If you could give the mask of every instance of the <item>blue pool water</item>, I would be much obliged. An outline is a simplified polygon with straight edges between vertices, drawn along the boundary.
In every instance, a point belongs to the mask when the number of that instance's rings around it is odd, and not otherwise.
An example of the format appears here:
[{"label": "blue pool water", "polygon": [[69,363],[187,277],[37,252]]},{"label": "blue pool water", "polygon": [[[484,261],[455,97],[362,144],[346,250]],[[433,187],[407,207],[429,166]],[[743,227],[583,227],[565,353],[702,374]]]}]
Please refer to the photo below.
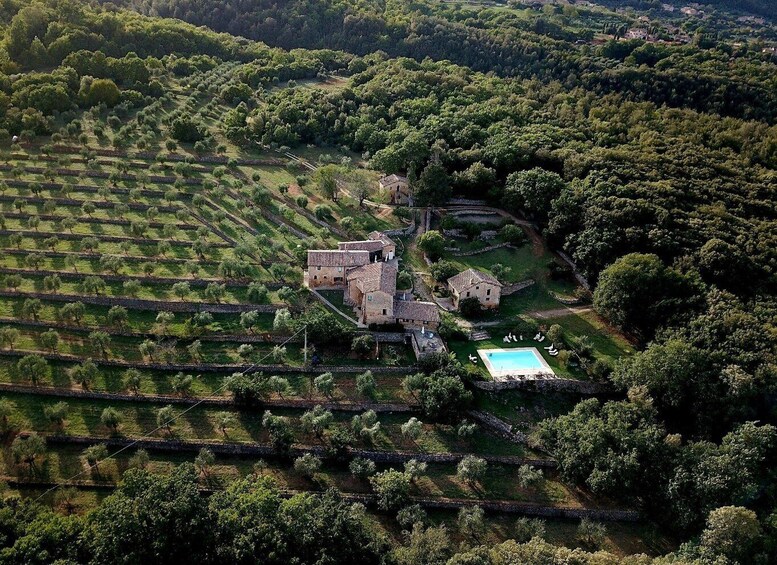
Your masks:
[{"label": "blue pool water", "polygon": [[486,355],[494,370],[501,371],[540,370],[545,366],[541,361],[537,352],[531,349],[525,349],[523,350],[512,350],[504,351],[486,352]]}]

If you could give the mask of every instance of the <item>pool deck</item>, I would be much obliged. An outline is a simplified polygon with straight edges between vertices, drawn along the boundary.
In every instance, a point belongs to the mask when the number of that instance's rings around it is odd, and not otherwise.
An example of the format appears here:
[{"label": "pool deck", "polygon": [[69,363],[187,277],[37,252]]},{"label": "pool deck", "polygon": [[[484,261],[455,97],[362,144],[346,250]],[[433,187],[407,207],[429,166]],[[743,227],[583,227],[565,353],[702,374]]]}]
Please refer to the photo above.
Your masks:
[{"label": "pool deck", "polygon": [[[478,349],[478,354],[491,375],[495,381],[503,381],[520,379],[525,378],[533,379],[540,378],[555,377],[555,373],[536,347],[517,347],[519,348],[501,349]],[[538,368],[528,368],[501,370],[495,368],[487,355],[491,353],[512,352],[517,351],[532,351],[539,361],[542,366]]]}]

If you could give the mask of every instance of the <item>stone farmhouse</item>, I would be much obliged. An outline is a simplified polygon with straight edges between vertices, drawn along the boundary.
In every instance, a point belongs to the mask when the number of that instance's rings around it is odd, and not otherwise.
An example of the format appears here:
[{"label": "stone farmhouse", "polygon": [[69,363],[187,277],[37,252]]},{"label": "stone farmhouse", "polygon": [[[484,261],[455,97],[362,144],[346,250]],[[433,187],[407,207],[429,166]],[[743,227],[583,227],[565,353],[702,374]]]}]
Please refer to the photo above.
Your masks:
[{"label": "stone farmhouse", "polygon": [[501,292],[503,285],[494,277],[487,273],[470,268],[448,279],[447,283],[451,292],[454,307],[458,309],[460,305],[460,301],[464,299],[473,297],[478,299],[481,305],[485,308],[498,308],[501,296]]},{"label": "stone farmhouse", "polygon": [[395,243],[387,236],[378,232],[372,232],[366,241],[340,242],[337,250],[308,250],[308,267],[304,274],[304,284],[312,289],[323,288],[344,290],[344,303],[354,308],[358,323],[365,325],[400,324],[406,328],[422,328],[435,329],[439,324],[439,313],[436,303],[416,301],[402,293],[397,293],[396,282],[397,272]]},{"label": "stone farmhouse", "polygon": [[406,177],[395,174],[391,174],[383,177],[379,181],[379,188],[388,192],[391,204],[400,205],[408,205],[411,199],[409,183]]},{"label": "stone farmhouse", "polygon": [[370,261],[383,260],[390,260],[394,259],[396,252],[396,244],[391,238],[380,232],[375,231],[369,234],[368,240],[360,241],[338,242],[338,250],[354,251],[357,250],[367,250],[370,254]]}]

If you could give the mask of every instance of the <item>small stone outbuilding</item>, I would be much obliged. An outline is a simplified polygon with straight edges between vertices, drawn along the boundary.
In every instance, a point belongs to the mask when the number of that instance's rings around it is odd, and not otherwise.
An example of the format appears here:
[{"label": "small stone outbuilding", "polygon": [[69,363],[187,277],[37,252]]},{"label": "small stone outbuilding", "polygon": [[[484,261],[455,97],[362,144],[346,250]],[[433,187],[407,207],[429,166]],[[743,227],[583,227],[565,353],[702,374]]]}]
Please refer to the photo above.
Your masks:
[{"label": "small stone outbuilding", "polygon": [[488,273],[470,268],[448,279],[447,283],[451,292],[454,308],[459,309],[460,301],[469,298],[473,297],[478,299],[482,307],[487,308],[498,308],[501,296],[501,292],[503,285],[492,275]]}]

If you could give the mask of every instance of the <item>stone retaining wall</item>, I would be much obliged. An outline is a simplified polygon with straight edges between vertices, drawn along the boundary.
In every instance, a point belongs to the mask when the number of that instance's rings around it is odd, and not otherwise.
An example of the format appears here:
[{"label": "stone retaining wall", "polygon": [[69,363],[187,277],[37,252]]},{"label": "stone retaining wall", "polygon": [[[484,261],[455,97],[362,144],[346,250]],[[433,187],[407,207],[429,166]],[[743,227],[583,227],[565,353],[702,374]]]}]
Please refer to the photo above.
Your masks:
[{"label": "stone retaining wall", "polygon": [[[43,182],[10,179],[5,181],[9,187],[15,187],[19,188],[28,187],[35,183],[39,184],[42,188],[49,190],[60,190],[64,183],[51,182],[47,181]],[[137,187],[130,189],[125,187],[111,186],[109,188],[111,194],[129,194],[130,190],[139,190],[141,195],[149,197],[160,198],[164,197],[165,191],[154,189]],[[72,182],[73,192],[97,193],[98,189],[103,187],[96,185],[86,185]],[[193,194],[179,191],[179,195],[184,198],[191,198]]]},{"label": "stone retaining wall", "polygon": [[525,390],[535,392],[568,392],[589,395],[607,394],[615,391],[610,385],[603,383],[599,383],[560,378],[550,378],[552,379],[503,381],[498,382],[492,381],[476,381],[471,384],[480,390],[492,391],[496,392],[506,390]]},{"label": "stone retaining wall", "polygon": [[413,214],[411,223],[407,226],[403,228],[399,228],[387,230],[382,230],[381,234],[382,233],[387,236],[392,237],[405,236],[410,235],[415,232],[416,228],[415,216]]},{"label": "stone retaining wall", "polygon": [[[111,173],[104,171],[87,170],[72,169],[61,167],[51,169],[33,166],[24,166],[24,171],[28,173],[43,175],[50,171],[59,176],[82,177],[109,179]],[[193,178],[180,178],[172,175],[168,176],[164,175],[149,175],[148,180],[153,183],[164,184],[173,184],[179,180],[184,184],[189,185],[201,185],[201,180]],[[119,174],[117,178],[121,181],[136,181],[136,176],[128,174]],[[9,171],[13,168],[10,165],[0,164],[0,171]]]},{"label": "stone retaining wall", "polygon": [[593,520],[608,521],[636,522],[640,520],[640,514],[637,510],[584,508],[556,506],[548,506],[530,503],[513,501],[481,501],[475,502],[464,499],[453,499],[412,497],[413,501],[418,503],[426,508],[443,509],[458,509],[464,506],[478,505],[486,511],[517,514],[547,518],[576,519],[588,518]]},{"label": "stone retaining wall", "polygon": [[[186,397],[170,395],[152,394],[136,394],[117,392],[109,392],[53,387],[38,386],[7,383],[0,383],[0,391],[22,394],[33,394],[53,397],[115,401],[143,402],[169,404],[189,406],[197,404],[208,406],[219,406],[232,407],[237,405],[231,397],[224,396],[196,397]],[[266,409],[311,409],[319,405],[328,410],[346,412],[363,412],[367,410],[372,410],[379,413],[418,413],[418,407],[402,403],[342,402],[323,401],[311,399],[290,398],[288,399],[266,399],[251,408],[256,411],[262,411]]]},{"label": "stone retaining wall", "polygon": [[217,313],[240,313],[250,311],[256,311],[264,313],[272,313],[285,306],[274,304],[222,304],[199,302],[148,300],[120,297],[97,295],[99,296],[54,293],[0,290],[0,297],[37,298],[44,300],[60,302],[75,302],[79,301],[85,304],[108,306],[120,305],[129,309],[140,310],[181,312],[188,313],[204,312]]},{"label": "stone retaining wall", "polygon": [[[156,161],[157,153],[140,151],[132,153],[122,150],[88,147],[89,151],[101,156],[126,158],[131,157],[147,160]],[[268,157],[264,158],[236,158],[237,165],[256,166],[264,165],[275,166],[285,166],[285,161],[279,158]],[[196,160],[200,163],[210,163],[218,165],[226,165],[231,160],[228,157],[215,155],[197,155]],[[81,147],[62,145],[54,145],[54,152],[65,154],[79,154],[84,149]],[[186,161],[186,156],[173,153],[169,153],[163,156],[167,161],[180,162]],[[24,143],[24,147],[34,147],[34,143]]]},{"label": "stone retaining wall", "polygon": [[[368,369],[381,373],[402,374],[413,372],[414,366],[391,367],[379,366],[342,366],[322,365],[307,367],[294,366],[275,364],[240,364],[218,363],[173,363],[134,361],[94,357],[93,361],[98,365],[125,368],[135,368],[151,370],[170,371],[227,373],[236,372],[247,372],[297,373],[302,372],[316,374],[328,372],[337,373],[361,373]],[[19,357],[30,354],[38,354],[46,359],[65,362],[81,362],[83,358],[75,355],[45,351],[18,349],[0,349],[0,356]]]},{"label": "stone retaining wall", "polygon": [[514,293],[534,285],[537,282],[533,279],[528,279],[523,281],[517,282],[509,285],[505,285],[502,289],[501,294],[503,296],[514,294]]},{"label": "stone retaining wall", "polygon": [[576,264],[569,255],[562,251],[557,251],[557,253],[561,259],[565,262],[572,268],[574,276],[580,284],[584,288],[589,291],[591,290],[590,285],[586,277],[583,276],[579,271]]},{"label": "stone retaining wall", "polygon": [[[94,252],[66,251],[54,251],[47,249],[36,249],[0,248],[0,253],[4,253],[10,255],[28,255],[32,253],[46,257],[63,258],[69,256],[73,256],[87,260],[99,260],[106,254]],[[157,263],[186,264],[190,259],[174,257],[142,256],[120,254],[121,259],[128,263],[143,262],[152,261]],[[220,263],[214,260],[198,259],[197,262],[200,265],[216,266]]]},{"label": "stone retaining wall", "polygon": [[[88,276],[97,276],[107,282],[124,282],[130,280],[138,280],[142,283],[170,285],[180,282],[187,282],[191,288],[199,288],[204,287],[211,283],[220,283],[229,288],[246,288],[251,281],[247,279],[234,279],[206,278],[199,277],[195,278],[179,278],[142,275],[124,275],[82,272],[62,271],[57,270],[14,268],[0,266],[0,274],[17,274],[25,276],[39,276],[58,275],[62,280],[79,281]],[[281,287],[281,283],[270,283],[266,285],[268,289],[272,287],[276,289]]]},{"label": "stone retaining wall", "polygon": [[[87,326],[83,325],[75,326],[63,322],[42,320],[30,320],[11,317],[0,317],[0,324],[19,325],[33,327],[59,329],[73,333],[88,333],[96,329],[104,330],[115,336],[156,339],[160,337],[156,332],[134,332],[101,325],[95,326]],[[207,342],[272,343],[276,344],[287,343],[303,343],[305,337],[297,336],[291,338],[287,336],[265,333],[252,334],[206,334],[194,336],[164,336],[187,341],[199,340]],[[396,343],[404,344],[405,334],[397,332],[373,332],[356,330],[353,335],[372,335],[378,343]]]},{"label": "stone retaining wall", "polygon": [[450,198],[447,203],[448,205],[459,206],[463,205],[474,206],[484,206],[488,203],[484,200],[469,199],[461,198]]},{"label": "stone retaining wall", "polygon": [[[104,218],[98,217],[80,216],[77,221],[84,224],[130,226],[133,222],[127,219],[115,218]],[[4,212],[5,219],[13,219],[26,220],[33,214],[22,212]],[[59,222],[67,216],[52,214],[35,214],[40,220],[45,221]],[[192,231],[197,229],[196,225],[184,223],[171,222],[178,230]],[[157,229],[162,227],[166,224],[156,221],[148,221],[148,227]],[[92,234],[80,234],[80,237],[86,237]],[[191,244],[191,241],[186,241],[181,243]]]},{"label": "stone retaining wall", "polygon": [[[122,159],[121,163],[131,168],[140,168],[147,169],[149,164],[141,160],[132,160],[134,157],[128,156]],[[191,174],[207,174],[211,172],[210,168],[193,164],[189,164]],[[94,158],[90,160],[96,163],[102,167],[116,167],[117,163],[115,160]],[[40,154],[35,159],[46,162],[58,162],[58,158],[53,155]],[[90,161],[79,155],[77,156],[69,155],[69,164],[76,163],[87,163]],[[17,160],[30,161],[31,159],[29,155],[21,153],[12,153],[10,159]],[[172,166],[166,164],[162,168],[173,170]],[[60,153],[56,149],[52,152]]]},{"label": "stone retaining wall", "polygon": [[475,255],[484,253],[501,248],[508,247],[513,247],[512,243],[506,242],[501,243],[492,245],[480,249],[469,251],[461,251],[452,253],[453,256],[462,257]]},{"label": "stone retaining wall", "polygon": [[[545,506],[531,503],[500,500],[482,501],[474,501],[470,499],[434,498],[411,496],[411,500],[425,508],[453,510],[476,505],[490,512],[498,512],[540,517],[578,520],[585,517],[593,520],[635,522],[641,519],[639,512],[635,510],[607,509],[597,509]],[[60,482],[24,479],[14,476],[3,476],[2,480],[13,487],[45,489],[60,487],[72,487],[82,489],[105,490],[113,490],[117,487],[114,483],[72,480]],[[374,494],[354,493],[339,493],[343,499],[351,503],[359,502],[368,506],[375,506],[378,497]],[[290,498],[303,492],[290,489],[279,489],[279,493],[282,498]],[[215,490],[199,486],[199,491],[204,494],[212,494]]]},{"label": "stone retaining wall", "polygon": [[[139,245],[156,245],[161,241],[166,241],[174,245],[191,245],[191,241],[177,240],[166,240],[154,239],[143,237],[121,236],[98,234],[84,234],[64,232],[46,232],[31,230],[18,230],[0,229],[0,235],[7,235],[20,234],[25,237],[40,239],[54,236],[61,240],[81,240],[86,237],[93,237],[99,241],[120,243],[125,241]],[[212,247],[221,248],[233,247],[229,242],[209,242]],[[192,226],[191,229],[196,229],[196,226]]]},{"label": "stone retaining wall", "polygon": [[574,297],[569,298],[558,294],[552,291],[549,291],[549,294],[556,300],[564,305],[573,306],[579,305],[584,303],[584,300],[582,298]]},{"label": "stone retaining wall", "polygon": [[[171,452],[196,452],[203,448],[209,449],[216,454],[236,456],[250,456],[275,457],[277,454],[271,446],[255,443],[248,443],[170,439],[133,438],[116,436],[82,436],[58,434],[44,436],[48,444],[91,445],[102,443],[111,448],[121,448],[131,444],[150,451]],[[449,464],[457,464],[467,454],[443,453],[420,453],[401,451],[381,451],[353,448],[347,450],[352,457],[360,457],[384,464],[401,464],[413,459],[421,462]],[[516,457],[487,455],[481,457],[490,463],[514,466],[528,464],[534,467],[544,467],[549,460],[528,459]],[[293,458],[309,452],[326,459],[326,446],[303,446],[295,445],[290,454]]]},{"label": "stone retaining wall", "polygon": [[488,429],[496,435],[514,443],[528,445],[529,443],[528,437],[523,433],[514,431],[511,425],[489,413],[475,410],[468,411],[470,417],[483,427]]},{"label": "stone retaining wall", "polygon": [[[47,197],[4,195],[0,195],[0,202],[13,202],[14,200],[21,199],[30,204],[43,204],[48,201],[52,201],[61,206],[81,207],[86,201],[62,197],[51,198]],[[112,210],[116,203],[98,200],[89,200],[97,209],[107,209]],[[154,205],[160,212],[170,213],[174,213],[181,209],[181,206],[161,205]],[[147,211],[151,206],[147,204],[131,203],[125,203],[130,210]]]}]

